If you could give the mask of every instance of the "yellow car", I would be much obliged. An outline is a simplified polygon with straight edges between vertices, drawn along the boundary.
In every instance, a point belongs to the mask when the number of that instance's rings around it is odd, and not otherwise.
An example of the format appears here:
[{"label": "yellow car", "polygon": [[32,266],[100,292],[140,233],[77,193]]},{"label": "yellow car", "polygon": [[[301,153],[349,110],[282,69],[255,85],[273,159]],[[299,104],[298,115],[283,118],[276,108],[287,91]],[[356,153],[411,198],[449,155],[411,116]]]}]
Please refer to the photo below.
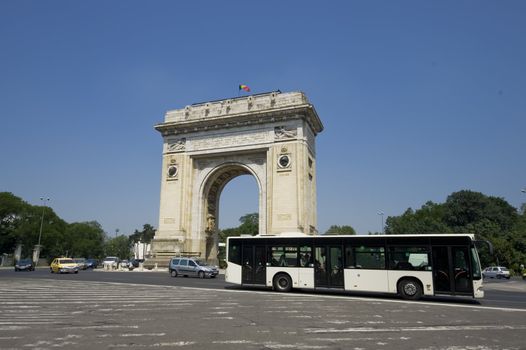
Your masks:
[{"label": "yellow car", "polygon": [[51,273],[78,273],[79,269],[78,265],[73,259],[69,258],[55,258],[52,262],[50,266],[50,269]]}]

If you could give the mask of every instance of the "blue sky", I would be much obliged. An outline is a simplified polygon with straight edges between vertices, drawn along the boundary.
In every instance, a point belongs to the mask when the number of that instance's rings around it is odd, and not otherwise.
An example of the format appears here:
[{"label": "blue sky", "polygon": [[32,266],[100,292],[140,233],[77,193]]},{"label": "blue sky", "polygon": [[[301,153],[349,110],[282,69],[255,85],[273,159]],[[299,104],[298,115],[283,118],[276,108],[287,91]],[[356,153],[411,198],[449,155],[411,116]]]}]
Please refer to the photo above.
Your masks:
[{"label": "blue sky", "polygon": [[[317,138],[318,225],[322,233],[332,224],[353,226],[359,233],[381,230],[380,210],[387,216],[401,214],[409,207],[418,208],[427,201],[443,202],[451,192],[468,189],[503,198],[518,208],[526,199],[521,191],[526,185],[526,2],[522,1],[233,1],[6,1],[0,1],[0,147],[2,154],[0,170],[0,191],[9,191],[35,205],[41,196],[50,196],[50,206],[68,222],[97,220],[108,233],[131,233],[146,223],[158,226],[162,138],[152,127],[163,120],[165,111],[198,102],[236,96],[238,83],[248,84],[254,93],[276,90],[305,92],[324,123],[325,129]],[[252,177],[239,177],[228,184],[221,199],[221,228],[237,226],[238,217],[257,210],[257,187]]]}]

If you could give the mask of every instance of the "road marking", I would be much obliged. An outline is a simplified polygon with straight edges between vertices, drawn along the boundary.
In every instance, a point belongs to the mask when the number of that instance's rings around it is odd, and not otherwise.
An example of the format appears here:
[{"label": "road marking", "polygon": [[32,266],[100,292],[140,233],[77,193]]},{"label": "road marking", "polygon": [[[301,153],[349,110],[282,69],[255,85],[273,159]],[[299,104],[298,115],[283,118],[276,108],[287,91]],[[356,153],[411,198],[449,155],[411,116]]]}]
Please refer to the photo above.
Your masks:
[{"label": "road marking", "polygon": [[505,325],[501,326],[497,325],[482,325],[474,326],[442,326],[420,327],[403,327],[381,328],[374,328],[360,327],[340,329],[330,328],[321,329],[315,328],[310,328],[304,329],[305,333],[315,334],[328,333],[349,333],[358,332],[362,333],[373,332],[396,332],[419,331],[470,331],[493,330],[526,330],[526,325],[510,326]]},{"label": "road marking", "polygon": [[[196,343],[192,341],[178,341],[180,342],[176,342],[158,343],[152,344],[152,347],[165,347],[184,346],[193,345]],[[128,346],[129,346],[129,344],[125,344]]]}]

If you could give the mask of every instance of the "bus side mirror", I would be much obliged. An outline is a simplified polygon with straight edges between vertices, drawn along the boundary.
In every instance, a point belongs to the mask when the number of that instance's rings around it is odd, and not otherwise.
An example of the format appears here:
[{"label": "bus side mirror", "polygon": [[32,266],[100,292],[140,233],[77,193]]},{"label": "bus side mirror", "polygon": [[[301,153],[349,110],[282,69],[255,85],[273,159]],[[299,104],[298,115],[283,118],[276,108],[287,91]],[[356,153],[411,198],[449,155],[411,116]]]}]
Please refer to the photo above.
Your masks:
[{"label": "bus side mirror", "polygon": [[475,242],[474,240],[475,246],[479,245],[486,245],[488,248],[490,256],[494,254],[494,250],[493,246],[491,242],[487,240],[476,240]]}]

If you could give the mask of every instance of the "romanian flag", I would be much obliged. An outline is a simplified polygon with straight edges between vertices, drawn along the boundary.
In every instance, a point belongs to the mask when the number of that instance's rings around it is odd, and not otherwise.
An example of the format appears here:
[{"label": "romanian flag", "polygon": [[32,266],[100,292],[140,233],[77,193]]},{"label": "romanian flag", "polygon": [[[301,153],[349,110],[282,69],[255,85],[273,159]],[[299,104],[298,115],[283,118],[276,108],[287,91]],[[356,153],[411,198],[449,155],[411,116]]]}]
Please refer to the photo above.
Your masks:
[{"label": "romanian flag", "polygon": [[247,92],[250,92],[250,88],[246,85],[240,84],[239,86],[239,90],[243,90]]}]

